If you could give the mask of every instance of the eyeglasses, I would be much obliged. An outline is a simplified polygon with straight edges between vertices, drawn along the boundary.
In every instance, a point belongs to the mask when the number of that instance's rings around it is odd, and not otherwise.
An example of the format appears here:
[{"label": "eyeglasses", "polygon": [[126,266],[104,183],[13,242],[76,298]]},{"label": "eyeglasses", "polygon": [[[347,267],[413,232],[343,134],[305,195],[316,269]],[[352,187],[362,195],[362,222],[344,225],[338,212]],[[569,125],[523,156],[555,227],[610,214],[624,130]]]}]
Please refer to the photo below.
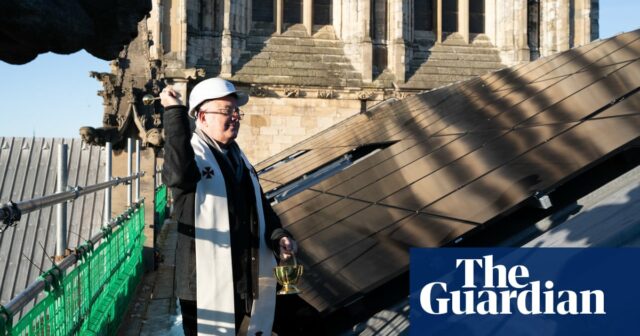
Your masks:
[{"label": "eyeglasses", "polygon": [[242,120],[245,114],[241,112],[239,108],[235,107],[236,108],[231,108],[221,109],[214,111],[206,111],[202,110],[198,112],[200,113],[207,114],[216,114],[223,115],[229,118],[234,117],[239,120]]}]

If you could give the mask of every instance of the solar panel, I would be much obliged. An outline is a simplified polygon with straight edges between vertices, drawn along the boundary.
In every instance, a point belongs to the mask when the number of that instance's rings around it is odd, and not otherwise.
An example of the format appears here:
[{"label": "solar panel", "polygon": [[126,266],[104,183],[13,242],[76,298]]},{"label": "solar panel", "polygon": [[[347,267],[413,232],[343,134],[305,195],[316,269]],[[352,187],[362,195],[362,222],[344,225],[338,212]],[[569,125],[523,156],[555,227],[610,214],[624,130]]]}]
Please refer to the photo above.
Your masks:
[{"label": "solar panel", "polygon": [[303,298],[322,311],[335,309],[359,296],[366,294],[407,271],[409,247],[437,247],[450,244],[466,234],[526,205],[536,192],[549,193],[639,141],[640,128],[640,31],[634,31],[512,68],[498,71],[467,81],[397,101],[390,101],[351,118],[265,162],[263,167],[305,148],[311,151],[260,176],[270,184],[287,182],[291,176],[305,174],[331,163],[335,156],[364,145],[397,141],[275,206],[285,226],[300,243],[300,259],[307,267]]},{"label": "solar panel", "polygon": [[622,50],[626,50],[630,52],[636,48],[634,42],[638,42],[640,35],[636,32],[629,33],[620,35],[614,39],[610,39],[603,43],[597,47],[592,49],[587,52],[578,55],[568,63],[549,72],[539,79],[543,80],[549,78],[569,75],[583,69],[587,66],[599,60],[607,58],[613,60],[617,60],[619,56],[618,53]]},{"label": "solar panel", "polygon": [[[412,210],[418,210],[458,189],[479,177],[511,160],[530,148],[542,142],[546,141],[554,135],[567,128],[566,124],[558,126],[547,126],[517,130],[505,133],[485,142],[475,150],[436,171],[409,185],[398,192],[380,201],[384,204],[406,207]],[[464,137],[456,142],[464,141]]]},{"label": "solar panel", "polygon": [[315,148],[301,157],[295,159],[290,163],[281,165],[261,175],[261,178],[274,182],[282,184],[285,184],[294,180],[302,176],[306,173],[313,171],[327,162],[327,160],[333,160],[353,150],[353,147],[327,147],[323,148]]},{"label": "solar panel", "polygon": [[437,137],[431,138],[424,142],[418,143],[392,156],[390,154],[384,162],[379,162],[375,164],[367,162],[363,162],[361,166],[370,168],[349,174],[351,170],[346,170],[345,173],[332,179],[328,179],[324,186],[329,185],[332,183],[339,182],[336,186],[327,190],[327,192],[339,195],[349,195],[365,187],[382,179],[405,166],[412,163],[452,141],[458,136],[448,136],[446,137]]},{"label": "solar panel", "polygon": [[450,216],[460,220],[484,223],[517,204],[532,196],[535,191],[549,191],[556,187],[560,182],[601,159],[606,155],[636,139],[640,134],[640,116],[627,116],[629,117],[610,118],[586,121],[575,125],[553,139],[537,147],[533,148],[524,155],[468,184],[459,190],[422,210],[428,213]]},{"label": "solar panel", "polygon": [[319,232],[323,229],[332,225],[350,216],[369,205],[369,203],[344,198],[334,197],[327,195],[323,195],[322,198],[318,198],[309,203],[314,203],[318,205],[302,204],[292,211],[283,214],[281,217],[283,221],[283,226],[293,234],[295,238],[301,242]]},{"label": "solar panel", "polygon": [[621,101],[593,117],[594,120],[601,118],[607,118],[623,116],[628,116],[640,114],[640,94],[637,89],[634,92],[627,96]]},{"label": "solar panel", "polygon": [[[417,210],[417,199],[427,197],[427,194],[434,190],[431,186],[426,190],[419,189],[419,187],[413,185],[417,182],[425,179],[464,156],[472,152],[491,139],[500,136],[503,132],[478,132],[461,137],[456,140],[409,164],[366,187],[350,195],[350,197],[371,202],[381,202],[395,206],[401,203],[401,208]],[[422,197],[412,194],[417,189]],[[436,182],[440,184],[449,184],[445,180]],[[403,203],[405,200],[411,203]]]}]

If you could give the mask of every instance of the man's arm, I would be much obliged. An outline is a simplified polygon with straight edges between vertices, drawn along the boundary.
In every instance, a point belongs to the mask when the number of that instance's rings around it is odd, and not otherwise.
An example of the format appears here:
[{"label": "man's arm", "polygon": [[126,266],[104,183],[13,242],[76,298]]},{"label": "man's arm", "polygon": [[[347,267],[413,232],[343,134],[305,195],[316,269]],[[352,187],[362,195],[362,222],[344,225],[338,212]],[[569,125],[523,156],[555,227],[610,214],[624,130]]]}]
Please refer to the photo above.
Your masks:
[{"label": "man's arm", "polygon": [[195,192],[196,187],[200,177],[200,173],[195,160],[195,156],[190,143],[191,137],[191,131],[186,107],[182,100],[181,95],[170,86],[166,86],[160,94],[160,101],[165,110],[163,121],[165,134],[165,158],[163,166],[163,181],[168,187],[180,189],[180,194],[184,193]]},{"label": "man's arm", "polygon": [[164,116],[165,142],[164,150],[165,154],[162,177],[164,182],[168,187],[175,188],[179,188],[185,192],[195,191],[197,183],[200,179],[200,173],[194,158],[194,152],[190,142],[192,134],[189,124],[186,107],[181,105],[166,106]]}]

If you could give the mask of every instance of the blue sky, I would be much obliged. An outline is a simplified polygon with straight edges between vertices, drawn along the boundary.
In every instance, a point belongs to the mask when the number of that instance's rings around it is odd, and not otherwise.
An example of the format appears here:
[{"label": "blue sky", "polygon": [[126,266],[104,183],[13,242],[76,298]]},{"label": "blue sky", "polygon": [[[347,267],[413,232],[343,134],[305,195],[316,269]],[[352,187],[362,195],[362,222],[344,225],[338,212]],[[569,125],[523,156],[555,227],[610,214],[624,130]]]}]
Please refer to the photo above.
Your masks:
[{"label": "blue sky", "polygon": [[[59,55],[50,53],[38,56],[35,60],[25,65],[15,66],[0,61],[0,100],[3,104],[0,108],[0,137],[24,136],[51,137],[78,137],[78,129],[82,126],[101,127],[103,113],[102,98],[96,95],[101,88],[98,81],[88,76],[90,71],[109,72],[109,64],[82,51],[71,55]],[[600,37],[605,38],[621,32],[639,28],[640,0],[600,0]]]}]

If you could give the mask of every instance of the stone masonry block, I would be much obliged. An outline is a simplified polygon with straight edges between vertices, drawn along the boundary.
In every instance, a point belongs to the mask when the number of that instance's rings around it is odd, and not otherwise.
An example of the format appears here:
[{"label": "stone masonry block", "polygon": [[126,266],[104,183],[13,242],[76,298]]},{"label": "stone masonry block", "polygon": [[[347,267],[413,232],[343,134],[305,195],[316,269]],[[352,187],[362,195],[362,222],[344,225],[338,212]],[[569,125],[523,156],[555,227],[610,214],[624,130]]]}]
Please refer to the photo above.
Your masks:
[{"label": "stone masonry block", "polygon": [[291,145],[292,145],[292,136],[288,135],[278,135],[273,137],[273,143],[285,144],[286,146],[287,147]]},{"label": "stone masonry block", "polygon": [[300,140],[295,140],[295,138],[299,138],[299,136],[303,136],[307,134],[308,132],[307,128],[303,127],[297,127],[293,128],[290,128],[286,130],[286,135],[289,135],[294,136],[294,143],[299,141]]},{"label": "stone masonry block", "polygon": [[287,127],[292,128],[296,128],[300,127],[301,123],[301,117],[299,116],[290,116],[286,118],[285,122]]},{"label": "stone masonry block", "polygon": [[322,128],[323,129],[327,128],[333,125],[334,123],[334,118],[330,117],[318,117],[317,121],[318,127]]},{"label": "stone masonry block", "polygon": [[279,128],[273,127],[261,127],[260,130],[260,135],[275,135],[279,134]]},{"label": "stone masonry block", "polygon": [[301,127],[306,128],[304,129],[310,130],[316,128],[318,124],[316,118],[306,117],[301,119]]},{"label": "stone masonry block", "polygon": [[[271,143],[269,146],[269,152],[272,153],[277,153],[281,151],[283,150],[281,149],[287,148],[280,143]],[[265,155],[265,157],[263,157],[263,159],[270,156],[271,155]]]},{"label": "stone masonry block", "polygon": [[269,118],[265,116],[259,115],[252,115],[245,119],[249,119],[244,123],[252,126],[250,127],[254,127],[258,128],[262,127],[269,126],[270,122]]}]

